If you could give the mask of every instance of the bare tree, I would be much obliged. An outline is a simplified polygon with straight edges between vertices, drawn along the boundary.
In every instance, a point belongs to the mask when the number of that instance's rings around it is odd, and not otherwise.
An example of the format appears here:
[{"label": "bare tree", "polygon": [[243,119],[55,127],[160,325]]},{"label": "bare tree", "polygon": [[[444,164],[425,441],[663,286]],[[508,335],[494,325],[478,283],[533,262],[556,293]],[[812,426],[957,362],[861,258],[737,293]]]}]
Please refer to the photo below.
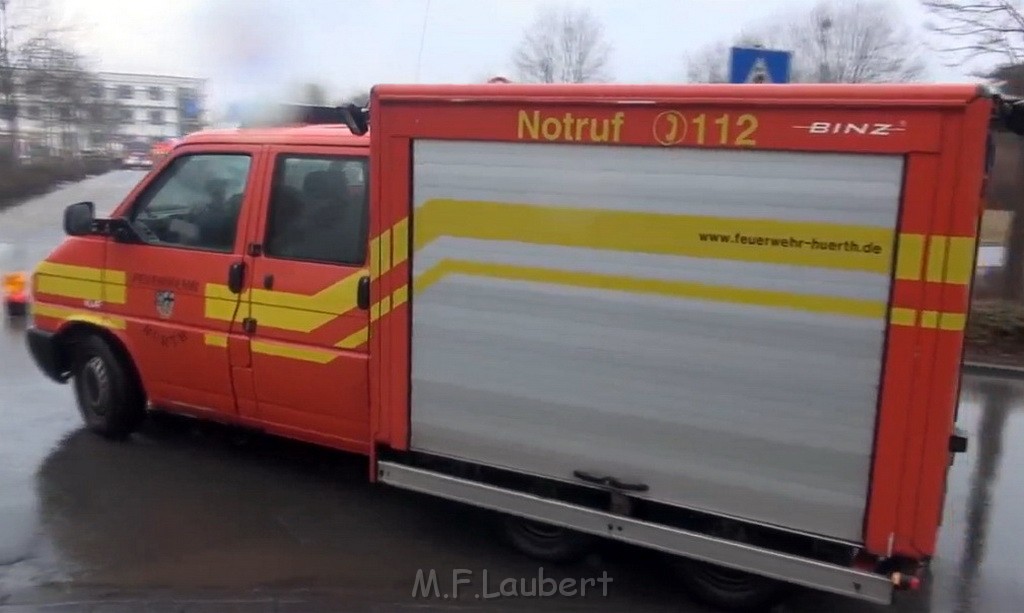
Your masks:
[{"label": "bare tree", "polygon": [[919,42],[910,27],[901,21],[898,11],[887,0],[827,0],[818,4],[803,20],[792,27],[789,38],[794,52],[795,70],[804,80],[819,82],[868,83],[915,81],[925,74],[926,64],[921,55]]},{"label": "bare tree", "polygon": [[18,110],[16,96],[17,91],[13,55],[11,49],[11,39],[15,29],[11,22],[9,8],[9,0],[0,0],[0,117],[7,125],[7,132],[9,140],[9,148],[8,152],[12,162],[16,162],[18,158],[17,144],[18,140]]},{"label": "bare tree", "polygon": [[[949,58],[949,63],[958,65],[975,60],[994,59],[998,66],[983,74],[995,81],[1004,92],[1013,95],[1024,96],[1024,7],[1019,0],[921,0],[922,5],[936,20],[926,23],[929,29],[951,42],[940,49]],[[1002,202],[995,203],[1013,211],[1002,274],[1002,295],[1004,299],[1017,300],[1024,298],[1024,185],[1017,179],[1014,183],[1013,196]],[[1019,166],[1015,174],[1019,175],[1024,169],[1024,139],[1017,138]]]},{"label": "bare tree", "polygon": [[1024,8],[1019,0],[920,0],[924,8],[939,21],[926,22],[928,29],[952,39],[954,43],[941,49],[951,60],[951,64],[959,65],[963,62],[987,57],[996,59],[1001,64],[1014,65],[1024,62]]},{"label": "bare tree", "polygon": [[[924,75],[926,66],[919,50],[920,45],[910,28],[900,20],[900,15],[887,0],[823,0],[809,11],[787,15],[758,25],[739,37],[733,44],[741,46],[760,44],[766,47],[790,50],[793,54],[790,80],[796,82],[831,82],[854,83],[903,82],[920,79]],[[715,82],[727,80],[727,49],[725,43],[718,43],[695,53],[687,63],[687,75],[691,81]]]},{"label": "bare tree", "polygon": [[514,64],[522,81],[546,83],[581,83],[607,80],[607,67],[612,47],[606,42],[602,24],[597,19],[587,8],[561,5],[543,9],[525,33],[513,57]]},{"label": "bare tree", "polygon": [[89,94],[88,86],[91,80],[91,75],[84,66],[84,60],[78,53],[56,39],[46,35],[39,35],[30,39],[19,48],[18,68],[25,94],[44,102],[41,106],[41,116],[48,141],[59,133],[57,148],[65,152],[76,150],[79,145],[77,128],[82,124],[82,112]]}]

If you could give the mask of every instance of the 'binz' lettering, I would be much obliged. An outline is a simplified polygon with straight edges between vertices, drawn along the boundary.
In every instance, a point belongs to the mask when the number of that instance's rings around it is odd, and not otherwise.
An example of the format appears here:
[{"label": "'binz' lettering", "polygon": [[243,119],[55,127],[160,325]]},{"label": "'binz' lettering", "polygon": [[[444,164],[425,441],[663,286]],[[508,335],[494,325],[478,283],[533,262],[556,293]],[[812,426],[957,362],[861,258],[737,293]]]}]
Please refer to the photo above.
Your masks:
[{"label": "'binz' lettering", "polygon": [[616,112],[611,118],[579,117],[570,112],[557,116],[553,115],[543,116],[540,111],[530,112],[521,109],[518,113],[518,139],[581,142],[620,142],[622,130],[625,122],[625,113]]}]

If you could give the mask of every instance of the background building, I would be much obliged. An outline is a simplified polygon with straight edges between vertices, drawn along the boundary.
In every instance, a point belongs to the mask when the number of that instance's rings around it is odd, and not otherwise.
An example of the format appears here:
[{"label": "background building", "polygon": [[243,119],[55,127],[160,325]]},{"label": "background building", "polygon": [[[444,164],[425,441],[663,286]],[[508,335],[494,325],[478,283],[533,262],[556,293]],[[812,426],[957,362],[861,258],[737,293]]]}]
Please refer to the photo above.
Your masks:
[{"label": "background building", "polygon": [[72,98],[58,99],[42,92],[53,87],[34,87],[30,79],[24,79],[17,96],[18,118],[17,137],[23,150],[45,155],[77,153],[87,149],[118,150],[131,143],[150,144],[163,139],[178,137],[203,128],[206,124],[205,102],[206,79],[197,78],[112,72],[99,72],[89,74],[89,82]]}]

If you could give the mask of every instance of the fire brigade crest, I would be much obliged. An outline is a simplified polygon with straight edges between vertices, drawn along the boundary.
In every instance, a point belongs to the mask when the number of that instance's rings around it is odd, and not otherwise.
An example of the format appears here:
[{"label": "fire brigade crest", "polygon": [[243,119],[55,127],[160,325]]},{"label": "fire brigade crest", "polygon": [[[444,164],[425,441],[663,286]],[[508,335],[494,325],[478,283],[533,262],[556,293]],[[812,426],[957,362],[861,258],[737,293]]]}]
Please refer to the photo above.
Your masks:
[{"label": "fire brigade crest", "polygon": [[158,314],[163,318],[168,318],[172,315],[175,301],[174,292],[165,290],[156,292],[155,303]]}]

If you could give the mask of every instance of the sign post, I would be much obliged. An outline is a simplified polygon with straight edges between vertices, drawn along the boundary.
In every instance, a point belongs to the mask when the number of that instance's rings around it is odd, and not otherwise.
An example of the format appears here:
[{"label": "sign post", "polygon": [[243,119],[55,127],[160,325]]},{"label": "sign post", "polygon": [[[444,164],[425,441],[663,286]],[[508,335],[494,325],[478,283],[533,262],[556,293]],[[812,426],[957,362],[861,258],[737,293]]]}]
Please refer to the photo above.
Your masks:
[{"label": "sign post", "polygon": [[730,83],[788,83],[790,79],[791,52],[780,50],[771,50],[758,47],[731,47],[730,52]]}]

